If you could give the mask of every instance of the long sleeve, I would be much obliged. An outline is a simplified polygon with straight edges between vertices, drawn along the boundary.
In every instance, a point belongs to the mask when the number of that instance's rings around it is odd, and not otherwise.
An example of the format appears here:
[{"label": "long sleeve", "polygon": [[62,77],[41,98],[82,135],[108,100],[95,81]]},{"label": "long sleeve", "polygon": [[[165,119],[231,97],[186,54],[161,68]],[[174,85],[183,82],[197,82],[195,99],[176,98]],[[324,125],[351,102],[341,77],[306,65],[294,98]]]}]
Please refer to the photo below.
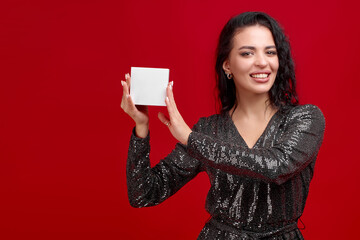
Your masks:
[{"label": "long sleeve", "polygon": [[[127,180],[129,203],[134,207],[144,207],[157,205],[176,193],[179,189],[196,176],[201,170],[201,162],[191,157],[187,152],[186,146],[180,143],[177,143],[175,148],[168,156],[163,159],[155,166],[151,169],[149,156],[150,152],[150,135],[143,139],[135,136],[135,127],[132,133],[128,152],[127,169]],[[196,129],[196,124],[193,129]]]},{"label": "long sleeve", "polygon": [[194,131],[190,135],[188,141],[188,150],[190,155],[204,163],[228,173],[238,175],[244,175],[261,179],[267,182],[274,182],[281,185],[294,175],[301,171],[312,161],[316,159],[320,147],[322,143],[325,127],[325,119],[321,111],[317,106],[309,104],[293,108],[283,127],[282,132],[271,147],[261,147],[249,149],[237,143],[215,139],[208,135]]}]

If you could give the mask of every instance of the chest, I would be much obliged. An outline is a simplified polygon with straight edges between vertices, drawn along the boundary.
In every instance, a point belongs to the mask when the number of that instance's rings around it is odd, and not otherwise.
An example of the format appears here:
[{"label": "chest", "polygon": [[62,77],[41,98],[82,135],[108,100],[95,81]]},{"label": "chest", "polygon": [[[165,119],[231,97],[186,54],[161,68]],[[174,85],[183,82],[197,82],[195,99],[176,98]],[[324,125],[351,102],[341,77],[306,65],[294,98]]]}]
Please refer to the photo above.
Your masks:
[{"label": "chest", "polygon": [[238,132],[242,138],[249,148],[253,147],[264,132],[267,126],[269,121],[235,121],[234,124]]}]

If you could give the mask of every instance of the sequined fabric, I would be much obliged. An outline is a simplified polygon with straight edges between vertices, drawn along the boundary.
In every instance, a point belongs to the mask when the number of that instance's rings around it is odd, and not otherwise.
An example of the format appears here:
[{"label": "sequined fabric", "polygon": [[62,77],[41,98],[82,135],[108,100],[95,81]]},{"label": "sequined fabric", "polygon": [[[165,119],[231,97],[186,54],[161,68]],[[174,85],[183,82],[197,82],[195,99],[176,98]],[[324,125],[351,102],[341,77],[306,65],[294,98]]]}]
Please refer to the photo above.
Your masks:
[{"label": "sequined fabric", "polygon": [[134,207],[144,207],[157,205],[171,196],[203,170],[208,174],[211,185],[207,197],[205,206],[212,218],[205,225],[197,239],[304,239],[296,225],[298,218],[302,215],[309,190],[309,185],[313,175],[316,158],[323,139],[325,127],[325,119],[320,109],[314,105],[307,104],[294,107],[282,108],[272,117],[263,133],[259,138],[254,146],[250,149],[237,130],[229,114],[215,115],[205,118],[200,118],[189,137],[187,146],[178,143],[173,151],[151,169],[149,158],[150,148],[149,141],[150,135],[143,139],[136,137],[133,130],[128,151],[127,174],[128,193],[130,204]]}]

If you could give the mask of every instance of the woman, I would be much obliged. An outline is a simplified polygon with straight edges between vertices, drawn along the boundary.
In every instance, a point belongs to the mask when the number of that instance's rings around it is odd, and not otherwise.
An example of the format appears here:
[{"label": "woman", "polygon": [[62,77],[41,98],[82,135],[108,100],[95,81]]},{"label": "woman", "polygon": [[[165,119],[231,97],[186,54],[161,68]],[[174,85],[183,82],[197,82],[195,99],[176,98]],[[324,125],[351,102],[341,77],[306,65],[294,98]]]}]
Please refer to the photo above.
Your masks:
[{"label": "woman", "polygon": [[172,90],[172,83],[168,85],[166,102],[169,120],[161,112],[158,117],[169,129],[172,134],[179,142],[171,153],[151,169],[149,161],[149,139],[147,107],[136,108],[129,96],[130,76],[126,75],[127,82],[122,82],[124,92],[121,106],[134,120],[136,124],[131,137],[127,166],[128,192],[130,203],[133,207],[153,206],[165,200],[176,192],[200,172],[205,171],[209,176],[211,185],[206,202],[206,210],[212,215],[197,239],[304,239],[297,226],[297,222],[303,211],[313,173],[316,158],[323,139],[325,124],[325,119],[320,109],[314,105],[299,105],[295,89],[295,78],[289,43],[277,22],[265,13],[257,12],[246,12],[229,20],[220,35],[217,51],[216,72],[221,110],[220,114],[200,119],[191,130],[177,110]]}]

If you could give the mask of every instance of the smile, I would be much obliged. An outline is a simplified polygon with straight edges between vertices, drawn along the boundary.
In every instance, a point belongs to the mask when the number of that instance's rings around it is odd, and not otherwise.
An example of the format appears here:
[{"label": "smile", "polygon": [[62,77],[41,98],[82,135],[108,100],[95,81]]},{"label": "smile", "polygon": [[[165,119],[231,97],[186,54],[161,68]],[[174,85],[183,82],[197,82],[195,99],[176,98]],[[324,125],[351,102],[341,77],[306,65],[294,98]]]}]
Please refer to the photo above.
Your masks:
[{"label": "smile", "polygon": [[250,74],[251,77],[256,78],[266,78],[271,74]]}]

